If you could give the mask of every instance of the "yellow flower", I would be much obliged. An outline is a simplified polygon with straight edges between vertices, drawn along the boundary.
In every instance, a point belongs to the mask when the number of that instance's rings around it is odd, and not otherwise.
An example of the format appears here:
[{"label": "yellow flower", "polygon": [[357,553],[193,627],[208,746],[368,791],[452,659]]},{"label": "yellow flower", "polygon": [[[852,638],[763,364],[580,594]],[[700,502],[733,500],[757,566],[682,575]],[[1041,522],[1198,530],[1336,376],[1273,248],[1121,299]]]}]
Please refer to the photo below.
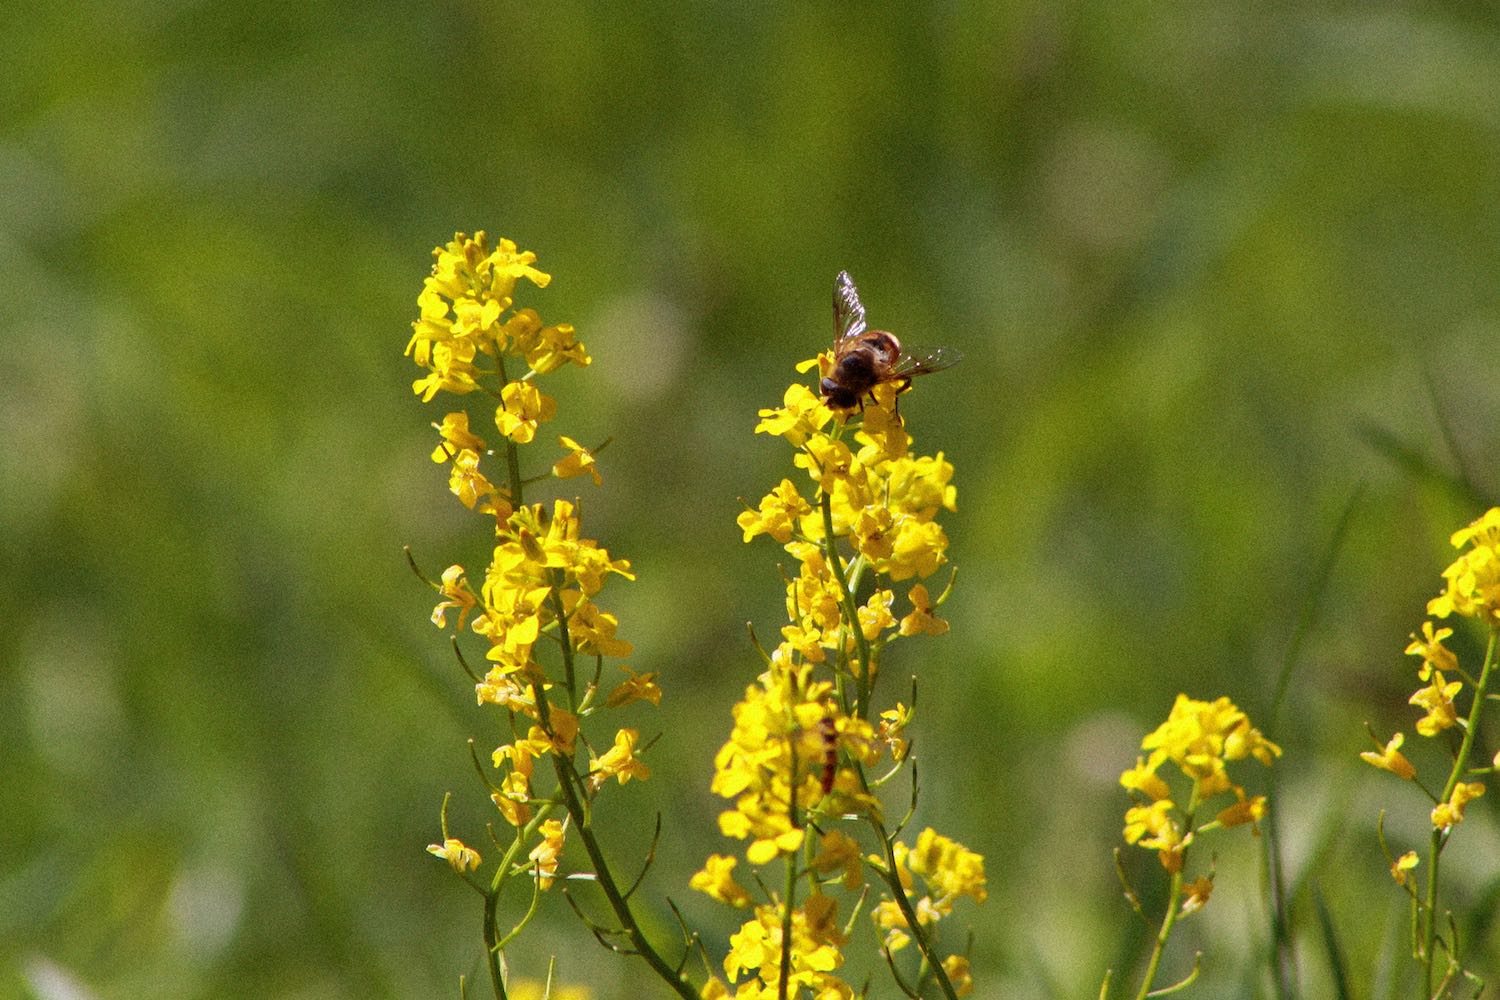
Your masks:
[{"label": "yellow flower", "polygon": [[903,636],[922,634],[933,636],[941,635],[949,632],[949,623],[934,614],[935,607],[924,584],[915,584],[908,593],[908,598],[913,607],[913,611],[901,619],[899,633]]},{"label": "yellow flower", "polygon": [[1460,681],[1446,682],[1441,671],[1433,670],[1427,687],[1420,689],[1410,697],[1409,702],[1426,710],[1428,714],[1418,721],[1415,727],[1420,735],[1434,737],[1440,732],[1457,724],[1457,711],[1452,699],[1463,688]]},{"label": "yellow flower", "polygon": [[952,955],[943,960],[942,965],[957,996],[961,997],[972,993],[974,985],[969,961],[966,956]]},{"label": "yellow flower", "polygon": [[738,862],[736,857],[712,854],[708,858],[704,869],[691,877],[690,888],[700,891],[719,901],[738,908],[748,906],[751,901],[750,893],[735,880],[732,873]]},{"label": "yellow flower", "polygon": [[760,421],[755,428],[755,433],[765,433],[785,437],[793,446],[801,447],[809,436],[818,431],[832,419],[832,412],[804,385],[796,383],[785,391],[782,408],[759,410]]},{"label": "yellow flower", "polygon": [[1360,753],[1361,758],[1375,767],[1389,771],[1404,780],[1412,780],[1415,774],[1415,768],[1400,751],[1405,734],[1398,732],[1392,736],[1381,752],[1364,751]]},{"label": "yellow flower", "polygon": [[497,488],[478,470],[480,456],[478,452],[468,449],[462,449],[455,454],[450,472],[450,490],[467,507],[473,510],[480,499],[498,494]]},{"label": "yellow flower", "polygon": [[762,986],[773,987],[769,993],[746,989],[747,983],[738,986],[736,997],[772,998],[775,994],[783,948],[790,952],[789,995],[798,995],[805,988],[818,997],[852,998],[853,991],[830,973],[842,964],[842,935],[838,934],[835,903],[830,897],[815,895],[801,908],[793,910],[791,940],[783,941],[782,914],[777,906],[757,906],[754,917],[730,938],[730,950],[724,961],[725,972],[733,980],[745,972],[755,973]]},{"label": "yellow flower", "polygon": [[550,737],[538,726],[532,728],[532,737],[546,738],[554,752],[569,755],[573,753],[579,725],[577,716],[559,706],[553,705],[549,708],[549,720],[551,727]]},{"label": "yellow flower", "polygon": [[1158,851],[1159,858],[1164,868],[1173,873],[1180,870],[1182,854],[1191,839],[1184,836],[1180,823],[1173,814],[1174,804],[1170,799],[1162,799],[1148,805],[1132,806],[1125,814],[1124,838],[1127,843]]},{"label": "yellow flower", "polygon": [[1444,619],[1454,613],[1476,618],[1492,626],[1500,626],[1500,506],[1489,510],[1467,527],[1454,533],[1450,541],[1455,548],[1472,547],[1444,570],[1445,591],[1428,603],[1428,614]]},{"label": "yellow flower", "polygon": [[1407,851],[1394,862],[1391,867],[1391,875],[1398,885],[1404,886],[1408,883],[1409,877],[1408,873],[1420,863],[1416,851]]},{"label": "yellow flower", "polygon": [[613,747],[603,755],[591,760],[589,783],[596,792],[611,777],[615,777],[622,786],[632,779],[645,780],[650,776],[650,769],[633,755],[640,734],[634,729],[624,728],[617,732]]},{"label": "yellow flower", "polygon": [[1144,758],[1138,756],[1136,767],[1121,773],[1120,784],[1128,790],[1140,791],[1154,801],[1168,800],[1171,794],[1167,783],[1155,773],[1157,768],[1166,758],[1164,753],[1159,751],[1153,754],[1149,765]]},{"label": "yellow flower", "polygon": [[1185,897],[1181,905],[1181,916],[1187,916],[1202,908],[1209,899],[1213,889],[1213,880],[1208,877],[1201,877],[1184,885]]},{"label": "yellow flower", "polygon": [[878,928],[885,932],[882,941],[883,946],[892,953],[900,950],[910,942],[909,925],[899,905],[893,899],[883,899],[871,911],[872,920]]},{"label": "yellow flower", "polygon": [[948,539],[942,527],[934,521],[923,521],[908,517],[899,523],[892,545],[892,554],[886,558],[873,560],[873,564],[878,571],[889,575],[893,581],[901,581],[915,576],[923,578],[933,575],[945,560]]},{"label": "yellow flower", "polygon": [[1266,800],[1264,796],[1246,797],[1244,790],[1237,785],[1231,789],[1237,798],[1237,802],[1220,811],[1216,816],[1216,821],[1227,828],[1249,823],[1255,826],[1264,817],[1266,810]]},{"label": "yellow flower", "polygon": [[874,738],[889,747],[893,759],[900,760],[904,757],[908,744],[903,734],[913,718],[913,710],[898,702],[894,708],[883,711],[880,715],[879,728]]},{"label": "yellow flower", "polygon": [[502,408],[496,412],[496,423],[502,434],[521,445],[533,441],[539,423],[552,419],[556,411],[556,400],[542,393],[530,382],[512,381],[502,389]]},{"label": "yellow flower", "polygon": [[524,826],[532,818],[532,810],[530,805],[531,789],[528,775],[519,770],[513,770],[503,777],[496,791],[491,793],[491,799],[508,823],[517,828]]},{"label": "yellow flower", "polygon": [[616,708],[641,700],[649,701],[652,705],[659,705],[662,697],[661,689],[655,682],[655,673],[638,674],[622,663],[619,668],[628,675],[627,680],[618,685],[608,696],[606,700],[607,707]]},{"label": "yellow flower", "polygon": [[426,849],[430,854],[442,858],[448,862],[455,872],[461,873],[476,870],[482,861],[479,854],[465,845],[462,841],[455,838],[446,838],[442,844],[430,844]]},{"label": "yellow flower", "polygon": [[[569,637],[578,652],[590,655],[621,657],[630,655],[633,650],[632,643],[615,638],[618,621],[615,615],[602,611],[591,602],[572,592],[568,596],[577,602],[571,610],[568,620]],[[571,602],[565,599],[565,605]]]},{"label": "yellow flower", "polygon": [[494,704],[511,711],[516,711],[535,718],[538,713],[531,687],[520,682],[508,667],[502,665],[490,669],[483,680],[476,684],[477,704]]},{"label": "yellow flower", "polygon": [[569,363],[582,367],[588,366],[592,360],[583,343],[577,340],[574,328],[570,323],[543,327],[535,332],[534,337],[516,338],[515,349],[524,355],[529,366],[539,374],[549,373]]},{"label": "yellow flower", "polygon": [[477,602],[477,598],[469,587],[462,566],[454,565],[447,568],[442,575],[442,583],[440,591],[444,598],[434,609],[431,618],[434,625],[440,628],[447,628],[447,610],[456,609],[460,612],[456,624],[456,629],[462,629],[470,612]]},{"label": "yellow flower", "polygon": [[559,478],[571,478],[587,474],[591,476],[595,485],[600,486],[602,481],[593,453],[568,436],[559,436],[560,443],[569,453],[553,465],[553,474]]},{"label": "yellow flower", "polygon": [[895,523],[891,510],[883,506],[865,508],[859,512],[853,524],[851,537],[856,549],[871,560],[890,558],[895,543],[892,536]]},{"label": "yellow flower", "polygon": [[826,877],[837,871],[843,871],[842,885],[851,890],[857,889],[863,884],[862,871],[862,859],[859,844],[840,830],[830,830],[821,839],[818,852],[809,865],[821,875]]},{"label": "yellow flower", "polygon": [[512,770],[519,772],[528,778],[532,776],[534,768],[534,760],[552,752],[552,745],[539,726],[532,726],[526,739],[517,739],[514,743],[501,745],[492,754],[492,763],[494,767],[499,768],[508,764]]},{"label": "yellow flower", "polygon": [[1449,801],[1438,804],[1431,812],[1431,821],[1435,829],[1446,830],[1463,821],[1466,803],[1483,795],[1486,787],[1480,782],[1460,782],[1455,786]]},{"label": "yellow flower", "polygon": [[872,642],[878,638],[881,632],[896,625],[896,621],[890,609],[894,600],[894,594],[889,590],[877,590],[864,605],[856,609],[861,629],[866,639]]},{"label": "yellow flower", "polygon": [[543,839],[529,854],[532,870],[538,875],[540,888],[544,890],[548,889],[554,881],[564,844],[564,825],[562,821],[549,819],[543,822],[539,831]]},{"label": "yellow flower", "polygon": [[741,512],[736,521],[744,533],[744,541],[748,542],[758,534],[765,533],[784,545],[790,541],[798,519],[813,512],[810,504],[802,497],[791,480],[784,478],[779,485],[761,500],[758,510]]},{"label": "yellow flower", "polygon": [[468,413],[461,411],[449,413],[445,416],[441,425],[436,425],[442,438],[442,443],[434,449],[431,455],[432,462],[441,463],[450,460],[460,451],[465,450],[481,453],[486,449],[486,442],[470,431]]},{"label": "yellow flower", "polygon": [[1418,637],[1414,632],[1411,636],[1411,643],[1404,649],[1407,655],[1420,655],[1423,659],[1423,665],[1419,672],[1420,679],[1427,682],[1433,669],[1451,672],[1459,667],[1455,655],[1443,645],[1443,640],[1452,635],[1454,631],[1450,628],[1434,629],[1432,621],[1424,621],[1422,627],[1422,636]]},{"label": "yellow flower", "polygon": [[834,439],[825,434],[819,433],[810,436],[803,444],[803,450],[794,457],[794,465],[807,471],[825,493],[833,494],[837,482],[850,476],[854,463],[853,453],[843,441]]},{"label": "yellow flower", "polygon": [[907,865],[910,871],[918,875],[945,900],[951,900],[961,895],[968,895],[977,902],[983,902],[987,897],[986,881],[983,857],[950,838],[940,835],[930,827],[922,831],[907,858]]}]

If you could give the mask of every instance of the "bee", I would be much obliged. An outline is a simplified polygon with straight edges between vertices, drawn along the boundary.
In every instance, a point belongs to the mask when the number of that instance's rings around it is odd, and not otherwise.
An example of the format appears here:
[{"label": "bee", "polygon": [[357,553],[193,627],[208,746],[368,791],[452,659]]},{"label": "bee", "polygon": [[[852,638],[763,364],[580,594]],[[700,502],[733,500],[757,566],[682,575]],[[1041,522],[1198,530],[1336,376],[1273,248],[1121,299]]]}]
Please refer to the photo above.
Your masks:
[{"label": "bee", "polygon": [[833,367],[829,375],[821,379],[820,392],[828,406],[844,410],[863,408],[865,396],[873,397],[873,388],[881,383],[901,382],[898,392],[905,391],[916,376],[939,371],[956,363],[961,356],[950,348],[927,352],[904,352],[898,339],[888,331],[868,329],[864,309],[856,287],[847,271],[840,271],[835,280],[833,295],[834,325]]}]

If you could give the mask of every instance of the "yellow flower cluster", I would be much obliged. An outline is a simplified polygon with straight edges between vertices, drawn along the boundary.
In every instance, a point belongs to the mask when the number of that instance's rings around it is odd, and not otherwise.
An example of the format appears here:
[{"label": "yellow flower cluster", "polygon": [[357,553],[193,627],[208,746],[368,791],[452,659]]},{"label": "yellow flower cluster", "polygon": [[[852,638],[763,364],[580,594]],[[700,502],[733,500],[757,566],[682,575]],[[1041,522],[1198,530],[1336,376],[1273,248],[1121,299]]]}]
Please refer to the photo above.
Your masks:
[{"label": "yellow flower cluster", "polygon": [[[1455,614],[1474,619],[1494,632],[1500,628],[1500,508],[1492,508],[1466,527],[1451,535],[1451,544],[1462,551],[1458,558],[1443,571],[1444,591],[1427,603],[1427,614],[1441,620]],[[1463,718],[1458,702],[1466,684],[1452,675],[1465,675],[1456,656],[1444,643],[1455,631],[1423,620],[1420,632],[1411,634],[1405,653],[1420,658],[1417,675],[1422,684],[1408,700],[1425,714],[1413,724],[1418,735],[1431,738],[1454,728],[1465,734],[1464,751],[1471,745],[1470,720]],[[1434,830],[1446,832],[1463,820],[1466,804],[1484,793],[1486,787],[1478,781],[1462,782],[1455,770],[1440,796],[1436,796],[1430,819]],[[1361,752],[1362,760],[1411,782],[1416,779],[1416,769],[1401,751],[1405,736],[1398,731],[1379,750]],[[1480,689],[1470,693],[1471,712],[1479,707],[1492,665],[1492,656],[1488,656],[1480,677]]]},{"label": "yellow flower cluster", "polygon": [[1460,549],[1469,546],[1443,573],[1446,585],[1443,593],[1429,601],[1428,614],[1442,619],[1454,613],[1474,618],[1491,627],[1500,626],[1500,507],[1492,508],[1468,526],[1451,535],[1452,547]]},{"label": "yellow flower cluster", "polygon": [[[545,288],[551,277],[535,267],[535,255],[502,238],[494,249],[480,231],[434,250],[435,264],[418,299],[420,311],[406,353],[428,371],[412,387],[426,402],[441,392],[489,396],[505,469],[499,484],[482,468],[494,454],[463,410],[447,413],[437,428],[440,440],[431,458],[449,465],[450,489],[465,506],[493,518],[494,538],[491,560],[476,591],[462,565],[444,570],[431,620],[440,628],[466,630],[484,639],[487,672],[475,682],[477,701],[508,709],[517,738],[493,750],[492,761],[500,773],[489,789],[499,812],[531,848],[523,867],[546,888],[556,876],[568,824],[538,816],[538,804],[548,800],[532,786],[536,762],[557,754],[573,767],[581,717],[641,700],[657,703],[661,694],[652,677],[623,668],[628,678],[595,705],[603,659],[629,656],[633,647],[617,635],[618,619],[595,603],[596,596],[611,575],[633,580],[629,565],[584,536],[577,504],[560,498],[549,504],[523,502],[517,446],[534,442],[540,424],[554,418],[557,402],[537,388],[537,379],[569,364],[586,367],[591,359],[570,324],[545,325],[533,309],[513,306],[520,280]],[[638,731],[621,727],[608,751],[592,756],[580,790],[596,795],[608,781],[644,780],[650,771],[636,756]],[[600,482],[593,454],[569,437],[560,438],[564,456],[550,463],[557,478],[587,475]],[[473,870],[479,857],[456,840],[429,849],[459,870]],[[563,671],[549,675],[535,655],[542,644],[560,650]],[[586,657],[595,663],[593,681],[583,685],[576,674],[576,663]]]},{"label": "yellow flower cluster", "polygon": [[[929,926],[950,915],[957,898],[967,896],[982,904],[988,896],[983,857],[969,850],[959,843],[927,827],[919,835],[914,848],[898,843],[895,847],[896,873],[909,895],[915,891],[914,875],[920,878],[926,891],[915,903],[913,908],[919,925]],[[877,904],[871,914],[876,926],[884,932],[884,947],[893,953],[909,944],[909,925],[898,903],[889,897]],[[872,857],[872,863],[884,863]]]},{"label": "yellow flower cluster", "polygon": [[[788,625],[782,630],[784,639],[800,659],[821,664],[828,649],[847,657],[857,645],[842,606],[866,570],[895,582],[931,576],[944,563],[948,539],[935,518],[940,509],[957,509],[952,465],[941,456],[917,456],[908,452],[909,438],[894,407],[895,387],[878,385],[875,404],[866,407],[856,432],[848,439],[849,422],[835,421],[835,413],[805,386],[796,383],[786,390],[781,407],[761,410],[756,432],[781,436],[799,450],[793,463],[805,470],[823,504],[815,507],[788,478],[736,519],[746,542],[763,533],[773,538],[801,565],[797,577],[787,584]],[[934,614],[935,603],[924,586],[918,583],[907,591],[911,611],[898,620],[893,590],[877,587],[858,611],[858,626],[865,640],[878,646],[894,635],[942,634],[949,626]],[[848,589],[838,580],[842,567],[830,567],[825,542],[831,530],[833,537],[846,539],[854,554],[847,571]]]},{"label": "yellow flower cluster", "polygon": [[[1227,764],[1252,757],[1268,767],[1282,751],[1252,726],[1247,716],[1224,696],[1210,703],[1179,694],[1166,721],[1141,742],[1148,754],[1121,775],[1120,784],[1135,795],[1138,802],[1125,813],[1124,839],[1129,843],[1156,851],[1164,868],[1174,874],[1181,871],[1184,853],[1196,834],[1215,825],[1225,827],[1257,823],[1266,813],[1264,796],[1247,797],[1244,788],[1230,780]],[[1186,802],[1180,804],[1167,781],[1157,772],[1169,760],[1192,783]],[[1223,794],[1232,794],[1236,801],[1218,811],[1212,824],[1196,825],[1199,806]]]},{"label": "yellow flower cluster", "polygon": [[[932,926],[961,895],[984,899],[983,858],[928,829],[912,851],[896,842],[890,856],[865,856],[858,840],[832,825],[836,819],[862,820],[883,832],[882,810],[866,772],[888,756],[895,767],[906,761],[911,710],[900,703],[876,714],[869,701],[882,651],[897,637],[944,634],[950,626],[936,613],[948,592],[934,596],[922,582],[946,562],[947,536],[935,519],[941,510],[955,510],[954,468],[941,456],[916,456],[895,405],[896,387],[882,384],[859,413],[836,413],[806,386],[794,383],[784,394],[781,406],[760,410],[756,432],[780,436],[797,450],[792,462],[806,477],[786,478],[736,520],[746,543],[763,534],[777,541],[799,564],[785,586],[787,621],[762,673],[733,711],[734,729],[716,756],[712,790],[734,804],[718,818],[723,835],[748,842],[744,858],[754,867],[782,858],[813,876],[813,894],[800,906],[785,898],[758,907],[734,938],[724,969],[740,999],[775,996],[781,975],[821,999],[854,995],[833,973],[843,960],[834,899],[822,890],[836,883],[853,892],[865,887],[867,868],[901,889],[901,900],[915,912],[918,930],[912,933],[896,899],[887,897],[874,915],[893,952],[917,933],[925,953]],[[714,854],[690,885],[722,902],[743,909],[754,900],[733,874],[739,859]],[[966,959],[952,955],[940,964],[959,996],[973,987]],[[790,972],[782,968],[782,936],[791,926]],[[731,988],[714,979],[702,995],[729,998]],[[903,609],[891,584],[909,580]],[[927,890],[914,905],[906,896],[915,891],[916,878]],[[829,366],[826,355],[798,367]]]},{"label": "yellow flower cluster", "polygon": [[[569,324],[544,326],[534,309],[512,309],[516,285],[523,277],[540,288],[549,285],[551,277],[535,268],[536,254],[519,251],[515,243],[502,238],[492,251],[482,230],[471,238],[461,233],[445,246],[434,250],[435,264],[418,299],[420,314],[406,352],[430,373],[414,384],[414,390],[428,402],[441,390],[462,395],[484,388],[502,368],[505,354],[523,360],[532,373],[546,374],[568,363],[584,366],[592,361]],[[504,433],[522,442],[531,440],[505,431],[505,420],[530,411],[531,433],[540,419],[549,419],[556,402],[537,393],[526,378],[510,383],[502,378],[504,406],[498,415]],[[485,358],[496,364],[497,368],[485,368]]]},{"label": "yellow flower cluster", "polygon": [[[789,949],[785,941],[783,915],[778,906],[757,906],[754,917],[730,937],[730,949],[722,965],[730,982],[750,973],[731,993],[723,981],[712,977],[701,992],[705,1000],[733,997],[737,1000],[775,1000],[779,996],[811,996],[819,1000],[854,1000],[855,990],[832,973],[842,965],[844,937],[839,925],[837,903],[828,895],[816,893],[792,913]],[[784,948],[790,951],[788,987],[784,994],[778,992]]]},{"label": "yellow flower cluster", "polygon": [[746,690],[745,699],[733,708],[734,726],[730,738],[716,755],[711,791],[736,802],[734,808],[721,814],[718,825],[725,836],[751,840],[745,855],[751,864],[760,865],[801,848],[805,837],[802,814],[824,805],[825,796],[838,798],[838,812],[874,808],[874,800],[860,789],[855,771],[837,764],[841,756],[872,765],[880,755],[871,724],[839,711],[830,681],[810,681],[811,664],[784,668],[773,661],[773,666]]}]

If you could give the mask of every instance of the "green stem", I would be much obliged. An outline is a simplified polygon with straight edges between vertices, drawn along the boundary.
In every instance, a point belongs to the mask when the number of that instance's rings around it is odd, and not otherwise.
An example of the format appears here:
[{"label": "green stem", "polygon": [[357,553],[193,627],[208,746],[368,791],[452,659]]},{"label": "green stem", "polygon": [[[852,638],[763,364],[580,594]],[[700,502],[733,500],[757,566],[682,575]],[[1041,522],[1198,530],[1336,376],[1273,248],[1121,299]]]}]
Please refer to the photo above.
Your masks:
[{"label": "green stem", "polygon": [[[518,452],[515,442],[507,437],[506,442],[506,455],[509,483],[510,499],[513,506],[518,507],[522,505],[523,482],[520,471]],[[501,380],[508,384],[508,379],[501,353],[497,351],[497,361]]]},{"label": "green stem", "polygon": [[[698,994],[684,976],[670,966],[648,940],[620,890],[591,826],[591,813],[578,796],[577,785],[580,780],[570,760],[555,750],[550,754],[565,806],[573,821],[574,829],[582,842],[593,866],[596,880],[621,927],[629,938],[634,949],[660,978],[685,1000],[699,1000]],[[537,679],[532,686],[542,727],[552,737],[550,715],[541,682]]]},{"label": "green stem", "polygon": [[[796,855],[794,851],[786,856],[786,871],[782,918],[782,930],[781,951],[778,974],[778,1000],[787,1000],[791,967],[793,920],[796,886]],[[789,787],[789,820],[794,827],[800,826],[797,808],[797,758],[795,741],[789,741],[791,759],[789,773],[792,777]]]},{"label": "green stem", "polygon": [[856,672],[856,690],[855,715],[862,719],[867,718],[872,683],[870,646],[861,628],[857,612],[857,605],[836,546],[832,516],[831,497],[828,492],[823,491],[820,501],[825,536],[824,541],[825,558],[832,569],[841,591],[844,613],[855,638],[859,668]]},{"label": "green stem", "polygon": [[[1500,628],[1492,627],[1481,672],[1473,691],[1471,709],[1465,724],[1465,732],[1439,802],[1450,802],[1458,784],[1467,769],[1468,761],[1477,735],[1482,709],[1487,700],[1486,691],[1495,662],[1497,640],[1500,636]],[[1434,954],[1437,932],[1437,907],[1440,855],[1446,841],[1442,830],[1434,829],[1430,843],[1430,861],[1426,891],[1424,934],[1425,944],[1422,958],[1424,967],[1424,997],[1431,997]]]},{"label": "green stem", "polygon": [[525,826],[517,830],[515,838],[498,865],[485,898],[483,933],[486,946],[487,961],[496,1000],[507,1000],[500,963],[500,948],[497,920],[498,901],[501,889],[522,847],[555,807],[555,803],[549,802],[543,804]]},{"label": "green stem", "polygon": [[957,1000],[957,993],[925,930],[921,926],[900,878],[892,840],[888,836],[881,820],[872,815],[867,818],[878,835],[884,848],[886,869],[883,876],[902,915],[913,940],[917,945],[923,959],[929,966],[945,997],[949,1000]]},{"label": "green stem", "polygon": [[498,893],[493,891],[485,895],[483,935],[486,948],[487,964],[496,1000],[508,1000],[503,980],[498,943],[498,933],[496,924]]},{"label": "green stem", "polygon": [[[1182,868],[1172,875],[1166,911],[1155,940],[1152,952],[1145,975],[1137,995],[1137,1000],[1144,1000],[1149,995],[1153,981],[1160,965],[1168,939],[1178,917],[1179,903],[1183,882]],[[1186,852],[1184,850],[1182,860],[1185,866]]]},{"label": "green stem", "polygon": [[550,598],[559,628],[559,635],[565,672],[566,687],[570,709],[577,713],[577,703],[574,658],[574,651],[571,643],[568,620],[561,592],[563,577],[562,571],[557,571],[552,574],[553,580],[552,592]]}]

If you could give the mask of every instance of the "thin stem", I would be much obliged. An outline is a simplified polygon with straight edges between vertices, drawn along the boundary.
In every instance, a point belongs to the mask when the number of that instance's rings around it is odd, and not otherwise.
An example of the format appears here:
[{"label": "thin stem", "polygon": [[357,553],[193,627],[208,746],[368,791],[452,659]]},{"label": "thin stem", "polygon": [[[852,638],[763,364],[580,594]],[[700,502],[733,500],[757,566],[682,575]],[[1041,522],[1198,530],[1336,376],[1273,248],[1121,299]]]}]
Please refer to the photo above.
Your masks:
[{"label": "thin stem", "polygon": [[[697,992],[682,974],[671,966],[650,943],[631,910],[628,901],[620,890],[591,826],[591,815],[577,794],[578,776],[570,759],[555,751],[550,755],[566,808],[574,822],[574,828],[583,844],[593,866],[596,879],[612,911],[637,952],[660,978],[685,1000],[699,1000]],[[532,685],[542,727],[551,736],[550,714],[541,681],[536,679]]]},{"label": "thin stem", "polygon": [[577,709],[574,652],[570,637],[568,620],[561,592],[563,577],[562,571],[556,571],[552,574],[553,578],[552,592],[550,598],[557,621],[565,673],[566,688],[570,707],[576,714]]},{"label": "thin stem", "polygon": [[503,980],[501,965],[501,952],[498,946],[498,933],[496,924],[498,893],[493,892],[486,894],[485,900],[483,933],[486,949],[487,964],[496,1000],[508,1000]]},{"label": "thin stem", "polygon": [[[506,438],[506,455],[511,503],[516,507],[520,507],[522,503],[523,481],[521,475],[517,448],[515,441]],[[496,354],[500,379],[508,384],[503,358],[500,352]]]},{"label": "thin stem", "polygon": [[[1167,908],[1155,940],[1152,952],[1146,972],[1137,995],[1137,1000],[1143,1000],[1150,995],[1152,984],[1161,962],[1168,939],[1178,916],[1179,907],[1178,902],[1182,890],[1183,880],[1182,867],[1172,876],[1167,903]],[[1183,860],[1185,864],[1185,850]]]},{"label": "thin stem", "polygon": [[[793,925],[793,915],[796,887],[796,853],[787,854],[782,919],[782,931],[781,950],[778,974],[778,1000],[787,1000],[791,966]],[[797,808],[797,757],[795,741],[788,741],[791,758],[789,772],[792,777],[789,787],[789,820],[794,827],[800,826]]]},{"label": "thin stem", "polygon": [[858,657],[858,668],[856,672],[856,692],[855,715],[862,719],[868,717],[871,682],[871,658],[869,644],[860,625],[855,600],[840,557],[837,551],[832,517],[831,496],[824,490],[820,500],[824,530],[824,545],[825,557],[832,569],[841,591],[845,616],[854,635]]},{"label": "thin stem", "polygon": [[892,840],[887,836],[883,823],[872,815],[867,817],[877,833],[884,848],[886,869],[883,876],[902,915],[913,940],[917,945],[924,961],[928,964],[944,995],[951,1000],[957,1000],[957,993],[936,953],[928,935],[919,923],[914,910],[901,882]]},{"label": "thin stem", "polygon": [[[1151,987],[1161,962],[1168,939],[1179,915],[1180,907],[1179,902],[1182,891],[1187,860],[1188,848],[1184,846],[1178,854],[1177,870],[1172,874],[1166,908],[1136,1000],[1143,1000],[1151,994]],[[1198,790],[1195,783],[1185,813],[1184,826],[1185,832],[1184,841],[1189,841],[1195,831],[1193,817],[1198,805]]]},{"label": "thin stem", "polygon": [[555,808],[556,802],[546,802],[539,807],[536,813],[526,825],[517,831],[515,838],[498,865],[490,886],[485,895],[483,934],[486,946],[487,961],[496,1000],[507,1000],[500,961],[501,945],[497,923],[497,909],[501,889],[517,856],[527,840]]}]

